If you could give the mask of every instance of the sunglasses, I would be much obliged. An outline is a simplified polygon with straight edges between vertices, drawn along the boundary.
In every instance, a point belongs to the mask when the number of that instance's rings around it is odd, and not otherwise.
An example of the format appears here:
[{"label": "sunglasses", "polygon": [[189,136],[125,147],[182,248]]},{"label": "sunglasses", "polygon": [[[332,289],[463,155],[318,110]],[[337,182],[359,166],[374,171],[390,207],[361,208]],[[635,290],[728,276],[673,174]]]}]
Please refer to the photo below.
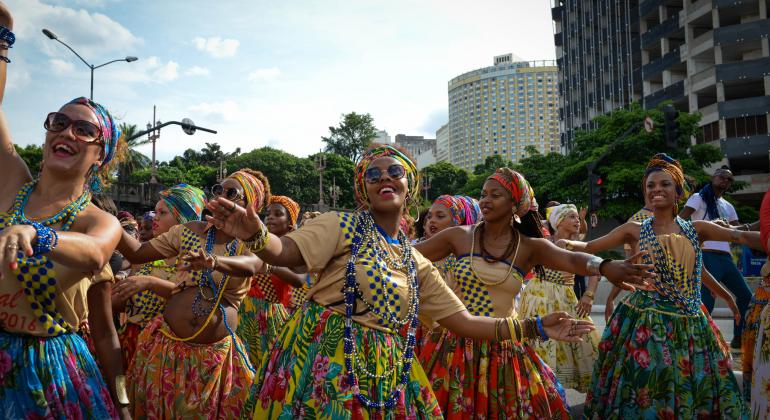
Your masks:
[{"label": "sunglasses", "polygon": [[227,200],[233,201],[244,198],[243,193],[239,189],[235,188],[226,188],[221,184],[217,184],[212,186],[210,190],[215,197],[219,197],[224,196]]},{"label": "sunglasses", "polygon": [[[393,164],[387,168],[387,174],[390,178],[394,180],[404,178],[406,171],[403,165],[397,164]],[[381,177],[383,172],[380,168],[376,167],[371,167],[366,170],[364,174],[364,178],[367,183],[375,183],[379,181]]]},{"label": "sunglasses", "polygon": [[60,132],[71,126],[73,127],[73,133],[78,141],[89,143],[100,141],[101,137],[101,130],[97,125],[85,120],[73,120],[63,113],[55,112],[49,113],[44,123],[44,128],[50,132]]}]

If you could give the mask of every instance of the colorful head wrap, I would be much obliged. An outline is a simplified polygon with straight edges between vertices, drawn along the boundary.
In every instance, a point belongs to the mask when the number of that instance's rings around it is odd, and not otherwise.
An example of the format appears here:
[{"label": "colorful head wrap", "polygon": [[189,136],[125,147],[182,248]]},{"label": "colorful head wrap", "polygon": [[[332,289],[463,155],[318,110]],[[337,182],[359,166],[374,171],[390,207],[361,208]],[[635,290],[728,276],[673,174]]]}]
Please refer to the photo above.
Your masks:
[{"label": "colorful head wrap", "polygon": [[408,200],[417,200],[419,197],[420,179],[420,175],[412,160],[399,150],[392,146],[388,145],[381,145],[370,150],[364,154],[356,166],[354,172],[354,186],[356,201],[362,206],[367,205],[369,201],[366,190],[366,183],[364,179],[364,175],[372,161],[382,157],[391,157],[395,159],[405,167],[408,187]]},{"label": "colorful head wrap", "polygon": [[182,224],[191,221],[196,221],[201,220],[201,216],[205,203],[205,195],[203,191],[196,187],[185,184],[179,184],[160,192],[160,196],[176,219],[178,223]]},{"label": "colorful head wrap", "polygon": [[556,230],[559,225],[571,212],[578,213],[577,207],[573,204],[562,204],[560,205],[551,207],[546,210],[548,221],[552,228]]},{"label": "colorful head wrap", "polygon": [[676,185],[678,193],[684,198],[686,198],[686,189],[685,176],[681,164],[676,160],[664,153],[659,153],[654,155],[647,166],[644,177],[645,180],[652,172],[661,171],[668,173],[672,178]]},{"label": "colorful head wrap", "polygon": [[241,186],[243,188],[246,201],[249,205],[254,204],[257,211],[261,211],[264,208],[266,191],[269,191],[261,179],[254,175],[244,170],[240,170],[233,173],[228,177],[237,181]]},{"label": "colorful head wrap", "polygon": [[296,224],[300,209],[300,205],[290,198],[286,196],[273,195],[268,199],[268,204],[279,204],[283,206],[287,211],[289,219],[289,225],[293,228]]},{"label": "colorful head wrap", "polygon": [[[522,174],[507,168],[498,168],[495,173],[487,178],[487,180],[494,180],[501,184],[511,195],[511,199],[514,206],[514,213],[521,217],[531,210],[532,206],[532,199],[534,191]],[[512,179],[508,180],[509,175]]]},{"label": "colorful head wrap", "polygon": [[440,195],[434,202],[434,204],[439,204],[448,209],[451,213],[455,226],[466,225],[472,225],[478,222],[480,213],[480,209],[477,201],[470,197],[462,196]]},{"label": "colorful head wrap", "polygon": [[93,111],[97,119],[100,129],[103,148],[102,167],[108,164],[113,158],[117,148],[121,132],[110,113],[101,105],[85,97],[78,97],[67,104],[73,104],[84,105]]}]

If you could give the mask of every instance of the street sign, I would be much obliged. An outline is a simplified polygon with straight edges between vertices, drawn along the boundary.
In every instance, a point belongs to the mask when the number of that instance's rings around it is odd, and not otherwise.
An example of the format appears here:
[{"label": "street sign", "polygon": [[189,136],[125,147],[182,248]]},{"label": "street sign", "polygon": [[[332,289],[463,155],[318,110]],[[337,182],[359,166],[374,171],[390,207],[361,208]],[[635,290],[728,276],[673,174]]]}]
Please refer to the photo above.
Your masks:
[{"label": "street sign", "polygon": [[653,131],[654,127],[654,122],[651,117],[649,117],[649,116],[645,118],[644,123],[644,128],[647,133],[651,133]]}]

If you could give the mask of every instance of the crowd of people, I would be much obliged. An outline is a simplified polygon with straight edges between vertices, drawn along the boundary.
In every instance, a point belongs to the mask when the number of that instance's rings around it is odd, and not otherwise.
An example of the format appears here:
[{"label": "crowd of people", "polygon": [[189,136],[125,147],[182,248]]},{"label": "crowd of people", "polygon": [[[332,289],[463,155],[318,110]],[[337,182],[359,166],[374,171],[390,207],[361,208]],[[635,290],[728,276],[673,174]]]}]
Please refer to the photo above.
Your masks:
[{"label": "crowd of people", "polygon": [[[182,183],[162,191],[153,211],[138,216],[118,209],[102,191],[112,168],[122,155],[121,133],[107,108],[88,99],[76,98],[46,116],[42,168],[35,177],[16,152],[0,106],[0,163],[8,175],[0,187],[0,412],[2,418],[384,418],[570,418],[565,387],[587,393],[585,418],[765,418],[770,415],[770,263],[762,270],[765,281],[753,295],[729,258],[730,242],[767,252],[770,235],[770,193],[762,203],[759,223],[739,225],[736,213],[722,196],[734,178],[728,168],[718,170],[709,184],[692,196],[680,163],[664,153],[652,156],[641,178],[644,208],[605,236],[585,242],[585,212],[569,202],[538,207],[535,186],[511,168],[499,168],[487,178],[477,198],[443,194],[418,218],[420,174],[407,152],[393,145],[372,144],[354,168],[356,212],[303,213],[295,200],[271,189],[269,179],[256,169],[240,168],[207,191]],[[735,313],[735,340],[728,345],[709,315],[716,295],[726,300]],[[604,332],[596,331],[590,316],[600,279],[613,283]],[[0,57],[13,45],[11,13],[0,4]],[[744,350],[744,394],[731,368],[730,344]],[[628,259],[604,259],[593,254],[625,245]],[[8,61],[0,59],[0,101],[4,92]],[[615,303],[619,290],[628,292]]]}]

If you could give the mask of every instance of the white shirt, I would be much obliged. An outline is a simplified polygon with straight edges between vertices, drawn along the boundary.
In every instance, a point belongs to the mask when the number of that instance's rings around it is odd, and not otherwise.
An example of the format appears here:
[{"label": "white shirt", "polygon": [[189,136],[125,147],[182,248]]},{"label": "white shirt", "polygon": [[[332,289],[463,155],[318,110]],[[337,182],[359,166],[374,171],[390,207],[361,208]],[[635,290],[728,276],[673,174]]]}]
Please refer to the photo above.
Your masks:
[{"label": "white shirt", "polygon": [[[694,209],[691,220],[711,220],[706,213],[706,204],[699,193],[695,193],[686,202],[685,206]],[[737,221],[738,217],[733,205],[720,196],[717,200],[717,209],[720,217],[730,222]],[[702,248],[705,250],[715,250],[719,251],[730,252],[730,247],[729,242],[713,241],[704,241]]]}]

